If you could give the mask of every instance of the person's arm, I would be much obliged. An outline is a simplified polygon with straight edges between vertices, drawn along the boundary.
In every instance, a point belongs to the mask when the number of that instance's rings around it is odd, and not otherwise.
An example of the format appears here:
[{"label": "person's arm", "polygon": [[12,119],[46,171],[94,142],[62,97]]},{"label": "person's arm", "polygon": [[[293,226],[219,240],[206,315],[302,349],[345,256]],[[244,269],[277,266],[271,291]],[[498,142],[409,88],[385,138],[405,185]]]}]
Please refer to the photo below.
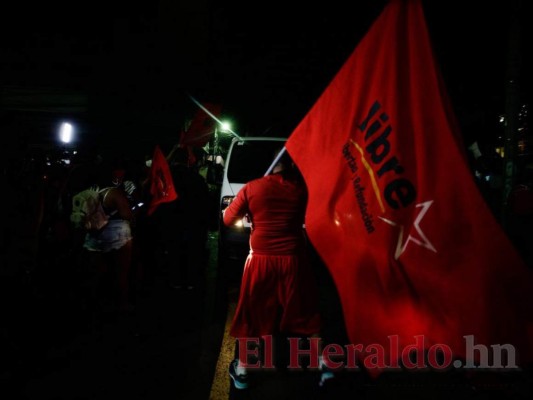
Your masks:
[{"label": "person's arm", "polygon": [[133,219],[133,214],[126,196],[121,189],[111,188],[108,193],[104,200],[104,205],[109,209],[116,209],[118,214],[122,219],[130,221]]},{"label": "person's arm", "polygon": [[223,216],[223,221],[226,226],[230,226],[240,219],[243,218],[248,211],[247,190],[248,188],[246,184],[238,193],[236,197],[224,211]]}]

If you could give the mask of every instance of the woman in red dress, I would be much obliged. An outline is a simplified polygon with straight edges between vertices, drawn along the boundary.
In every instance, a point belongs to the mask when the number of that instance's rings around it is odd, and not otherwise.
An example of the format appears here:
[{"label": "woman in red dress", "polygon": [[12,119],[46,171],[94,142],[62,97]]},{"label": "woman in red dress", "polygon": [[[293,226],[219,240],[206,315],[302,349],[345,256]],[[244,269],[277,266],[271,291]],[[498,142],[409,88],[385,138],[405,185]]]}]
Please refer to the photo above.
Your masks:
[{"label": "woman in red dress", "polygon": [[[238,340],[245,338],[258,338],[279,333],[307,336],[318,336],[321,325],[318,303],[318,292],[313,271],[308,258],[304,224],[307,196],[305,184],[295,165],[285,151],[271,174],[249,182],[241,189],[234,200],[224,212],[224,224],[229,225],[246,216],[251,221],[250,252],[245,263],[238,302],[230,333]],[[237,388],[247,388],[245,368],[235,359],[230,366],[230,374]]]}]

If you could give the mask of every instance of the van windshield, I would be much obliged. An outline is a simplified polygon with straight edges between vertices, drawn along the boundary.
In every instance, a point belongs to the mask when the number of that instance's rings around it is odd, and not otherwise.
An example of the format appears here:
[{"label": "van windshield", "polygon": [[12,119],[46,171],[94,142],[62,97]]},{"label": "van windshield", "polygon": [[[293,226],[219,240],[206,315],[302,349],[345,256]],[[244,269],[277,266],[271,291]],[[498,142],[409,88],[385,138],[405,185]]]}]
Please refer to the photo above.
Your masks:
[{"label": "van windshield", "polygon": [[229,182],[236,183],[245,183],[249,181],[263,176],[275,158],[276,151],[281,149],[284,145],[284,141],[266,140],[251,140],[242,142],[235,143],[232,149],[231,158],[227,167],[227,175]]}]

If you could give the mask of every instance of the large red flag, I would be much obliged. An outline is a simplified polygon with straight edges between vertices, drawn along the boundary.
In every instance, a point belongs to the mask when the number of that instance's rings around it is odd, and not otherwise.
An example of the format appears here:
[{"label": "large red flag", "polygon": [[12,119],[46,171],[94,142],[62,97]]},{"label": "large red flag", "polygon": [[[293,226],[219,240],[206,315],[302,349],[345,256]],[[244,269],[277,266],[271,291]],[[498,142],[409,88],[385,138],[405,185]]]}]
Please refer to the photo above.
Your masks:
[{"label": "large red flag", "polygon": [[150,216],[161,203],[170,202],[178,198],[174,185],[172,176],[166,159],[159,146],[156,146],[154,151],[150,173],[150,191],[151,199],[147,213]]},{"label": "large red flag", "polygon": [[[311,241],[329,269],[338,290],[350,342],[376,354],[363,360],[368,368],[393,366],[406,346],[415,344],[427,350],[443,350],[446,356],[457,358],[457,366],[466,359],[483,361],[483,352],[471,345],[497,345],[510,344],[516,351],[517,362],[531,361],[532,274],[522,261],[484,202],[471,176],[448,99],[434,58],[421,3],[415,0],[391,0],[328,87],[288,139],[287,149],[303,173],[310,194],[305,224]],[[382,354],[387,364],[379,362]]]},{"label": "large red flag", "polygon": [[[211,115],[201,108],[199,108],[193,118],[188,128],[181,133],[180,145],[185,146],[191,146],[202,147],[206,145],[212,137],[216,128],[216,122]],[[218,117],[222,109],[221,105],[217,104],[207,103],[203,105],[213,116]]]}]

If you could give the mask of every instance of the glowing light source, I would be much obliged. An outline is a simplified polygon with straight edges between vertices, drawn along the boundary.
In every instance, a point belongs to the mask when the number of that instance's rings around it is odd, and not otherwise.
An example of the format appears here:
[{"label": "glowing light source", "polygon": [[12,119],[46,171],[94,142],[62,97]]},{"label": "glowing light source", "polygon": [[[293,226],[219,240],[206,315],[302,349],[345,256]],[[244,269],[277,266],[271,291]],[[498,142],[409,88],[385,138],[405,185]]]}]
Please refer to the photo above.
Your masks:
[{"label": "glowing light source", "polygon": [[220,131],[224,133],[231,132],[231,124],[229,122],[225,121],[221,121],[220,124]]},{"label": "glowing light source", "polygon": [[65,122],[63,122],[60,127],[59,133],[59,137],[62,143],[69,143],[72,141],[73,133],[73,128],[72,124]]}]

